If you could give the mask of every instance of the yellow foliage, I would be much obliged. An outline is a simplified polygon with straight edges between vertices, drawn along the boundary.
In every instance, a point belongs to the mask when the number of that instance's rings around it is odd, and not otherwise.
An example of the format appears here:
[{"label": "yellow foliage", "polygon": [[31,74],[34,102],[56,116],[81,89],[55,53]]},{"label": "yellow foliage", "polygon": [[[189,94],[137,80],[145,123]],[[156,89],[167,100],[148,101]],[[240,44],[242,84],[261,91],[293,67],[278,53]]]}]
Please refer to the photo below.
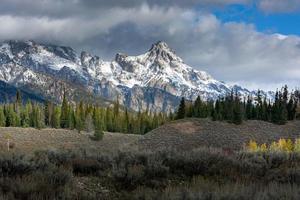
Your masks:
[{"label": "yellow foliage", "polygon": [[280,151],[284,151],[286,144],[286,140],[284,139],[279,139],[278,143],[278,147]]},{"label": "yellow foliage", "polygon": [[287,139],[280,139],[278,142],[278,146],[281,151],[290,152],[294,151],[293,150],[293,141],[292,143],[291,139],[285,140]]},{"label": "yellow foliage", "polygon": [[296,139],[294,145],[294,151],[300,153],[300,139]]},{"label": "yellow foliage", "polygon": [[277,143],[276,142],[272,142],[269,148],[270,151],[279,151],[280,150]]},{"label": "yellow foliage", "polygon": [[268,150],[267,145],[265,143],[260,146],[260,151],[265,152]]},{"label": "yellow foliage", "polygon": [[247,148],[250,152],[254,152],[258,151],[258,146],[256,142],[252,140],[251,139],[248,145],[247,144]]},{"label": "yellow foliage", "polygon": [[288,139],[286,142],[286,144],[285,151],[290,152],[292,152],[294,148],[293,145],[293,143],[291,139]]},{"label": "yellow foliage", "polygon": [[246,147],[248,151],[253,152],[261,151],[262,152],[273,151],[278,151],[290,153],[291,152],[299,152],[300,154],[300,139],[296,139],[294,143],[293,142],[291,139],[279,139],[278,142],[272,142],[270,146],[266,146],[268,145],[264,143],[265,144],[258,145],[255,141],[251,140],[250,141],[248,145]]}]

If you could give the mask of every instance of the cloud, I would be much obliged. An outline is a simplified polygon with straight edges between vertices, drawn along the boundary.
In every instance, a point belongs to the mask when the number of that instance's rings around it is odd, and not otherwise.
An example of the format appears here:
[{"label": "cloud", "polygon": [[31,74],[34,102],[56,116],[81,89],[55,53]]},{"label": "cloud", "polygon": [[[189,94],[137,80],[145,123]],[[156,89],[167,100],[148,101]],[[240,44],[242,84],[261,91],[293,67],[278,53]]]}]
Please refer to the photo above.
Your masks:
[{"label": "cloud", "polygon": [[[278,87],[278,83],[287,83],[294,86],[300,83],[299,79],[300,73],[299,67],[300,63],[300,38],[296,36],[288,36],[258,32],[253,24],[230,22],[223,23],[207,9],[198,9],[198,7],[221,7],[231,3],[252,4],[247,0],[188,0],[184,1],[180,0],[153,1],[139,0],[120,1],[114,0],[109,1],[81,0],[2,0],[0,10],[0,21],[1,27],[0,40],[15,39],[31,39],[39,41],[60,44],[75,47],[78,51],[87,50],[106,60],[112,60],[117,52],[123,52],[133,55],[144,53],[155,41],[164,40],[189,64],[198,69],[207,71],[220,80],[244,84],[252,88],[259,85],[265,88]],[[272,2],[265,0],[255,1],[262,10],[270,12],[282,12],[275,7],[271,8],[266,2]]]},{"label": "cloud", "polygon": [[4,15],[11,14],[22,16],[40,16],[58,18],[63,17],[78,16],[93,17],[98,15],[102,12],[112,9],[131,9],[138,8],[144,5],[148,5],[150,7],[155,7],[168,8],[172,7],[187,8],[194,8],[196,5],[202,8],[217,7],[221,7],[230,4],[236,3],[243,4],[250,0],[183,0],[124,0],[1,0],[0,14]]},{"label": "cloud", "polygon": [[298,0],[260,0],[258,3],[258,7],[262,10],[268,13],[286,13],[298,11],[300,10],[300,1]]}]

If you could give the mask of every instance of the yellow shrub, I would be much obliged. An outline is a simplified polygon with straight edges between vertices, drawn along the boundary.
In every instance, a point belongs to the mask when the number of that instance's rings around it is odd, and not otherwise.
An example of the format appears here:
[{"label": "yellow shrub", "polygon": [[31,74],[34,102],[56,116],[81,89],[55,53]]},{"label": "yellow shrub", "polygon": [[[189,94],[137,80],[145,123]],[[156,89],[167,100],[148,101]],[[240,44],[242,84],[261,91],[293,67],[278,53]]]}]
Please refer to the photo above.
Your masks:
[{"label": "yellow shrub", "polygon": [[288,140],[284,139],[280,139],[278,142],[278,146],[281,151],[290,152],[294,151],[293,150],[293,144],[291,140],[289,138]]},{"label": "yellow shrub", "polygon": [[272,142],[269,148],[270,151],[278,151],[281,149],[277,146],[279,145],[275,142]]},{"label": "yellow shrub", "polygon": [[257,152],[258,150],[258,146],[256,142],[252,140],[251,139],[248,145],[247,144],[247,149],[251,152]]},{"label": "yellow shrub", "polygon": [[286,144],[285,151],[289,152],[293,152],[294,146],[293,148],[293,143],[291,139],[288,139],[286,142]]},{"label": "yellow shrub", "polygon": [[279,150],[283,151],[285,146],[286,146],[286,140],[284,139],[279,139],[278,143],[277,143]]},{"label": "yellow shrub", "polygon": [[268,148],[266,144],[265,143],[260,146],[260,151],[264,152],[268,151]]},{"label": "yellow shrub", "polygon": [[296,139],[294,145],[294,151],[300,153],[300,139]]},{"label": "yellow shrub", "polygon": [[293,144],[293,141],[290,139],[279,139],[278,142],[272,142],[268,147],[266,143],[259,145],[254,141],[252,139],[246,146],[246,150],[250,151],[251,152],[259,152],[257,151],[265,152],[270,151],[277,152],[281,151],[282,152],[288,152],[286,153],[296,152],[300,153],[300,137],[298,140],[297,138]]}]

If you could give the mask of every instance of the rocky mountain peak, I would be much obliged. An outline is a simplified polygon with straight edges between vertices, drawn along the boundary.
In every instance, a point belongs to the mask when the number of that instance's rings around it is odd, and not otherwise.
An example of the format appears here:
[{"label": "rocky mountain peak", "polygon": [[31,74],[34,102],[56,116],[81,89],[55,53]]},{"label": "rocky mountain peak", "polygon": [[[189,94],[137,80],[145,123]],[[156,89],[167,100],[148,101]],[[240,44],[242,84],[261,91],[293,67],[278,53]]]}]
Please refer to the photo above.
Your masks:
[{"label": "rocky mountain peak", "polygon": [[167,63],[169,63],[173,61],[183,62],[182,59],[177,56],[174,50],[171,49],[166,42],[160,41],[156,42],[158,43],[153,44],[150,50],[149,51],[149,58],[153,60],[159,61],[163,61]]},{"label": "rocky mountain peak", "polygon": [[167,43],[163,41],[159,41],[157,42],[153,44],[152,43],[152,48],[166,49],[170,50],[170,49]]}]

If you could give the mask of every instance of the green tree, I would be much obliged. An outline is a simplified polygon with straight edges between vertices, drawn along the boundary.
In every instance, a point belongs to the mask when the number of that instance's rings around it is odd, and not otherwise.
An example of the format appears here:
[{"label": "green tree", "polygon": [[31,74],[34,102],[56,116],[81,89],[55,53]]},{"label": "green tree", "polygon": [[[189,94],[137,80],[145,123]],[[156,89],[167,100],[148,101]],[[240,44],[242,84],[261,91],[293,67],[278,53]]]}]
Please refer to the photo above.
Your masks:
[{"label": "green tree", "polygon": [[182,99],[181,99],[179,107],[177,112],[176,119],[183,119],[185,117],[186,111],[185,100],[183,96]]},{"label": "green tree", "polygon": [[68,127],[69,123],[69,107],[66,97],[66,92],[64,92],[63,97],[62,106],[61,104],[61,109],[60,124],[61,128],[70,128]]},{"label": "green tree", "polygon": [[60,111],[61,109],[57,106],[56,105],[53,111],[53,113],[51,117],[51,126],[54,128],[60,128]]},{"label": "green tree", "polygon": [[245,113],[246,117],[246,119],[251,119],[252,117],[252,109],[253,105],[252,100],[250,96],[248,96],[247,100]]},{"label": "green tree", "polygon": [[84,116],[83,112],[84,112],[83,108],[83,104],[84,103],[80,102],[79,106],[76,107],[75,120],[75,126],[79,133],[80,132],[84,129],[84,119],[83,115]]},{"label": "green tree", "polygon": [[46,101],[44,105],[44,110],[45,120],[45,124],[46,126],[50,126],[52,123],[51,124],[52,117],[51,117],[53,113],[54,109],[54,106],[52,102],[48,101]]},{"label": "green tree", "polygon": [[0,127],[4,127],[6,124],[6,119],[4,113],[3,107],[1,105],[0,110]]},{"label": "green tree", "polygon": [[29,127],[30,125],[30,113],[27,103],[26,106],[22,108],[21,113],[21,126],[24,127]]},{"label": "green tree", "polygon": [[236,91],[234,102],[233,113],[233,118],[232,122],[235,124],[237,124],[237,125],[242,123],[242,116],[243,116],[241,108],[242,106],[240,102],[239,96],[238,95]]},{"label": "green tree", "polygon": [[193,116],[198,118],[203,116],[202,111],[202,101],[200,97],[201,96],[198,96],[195,101],[193,107]]}]

